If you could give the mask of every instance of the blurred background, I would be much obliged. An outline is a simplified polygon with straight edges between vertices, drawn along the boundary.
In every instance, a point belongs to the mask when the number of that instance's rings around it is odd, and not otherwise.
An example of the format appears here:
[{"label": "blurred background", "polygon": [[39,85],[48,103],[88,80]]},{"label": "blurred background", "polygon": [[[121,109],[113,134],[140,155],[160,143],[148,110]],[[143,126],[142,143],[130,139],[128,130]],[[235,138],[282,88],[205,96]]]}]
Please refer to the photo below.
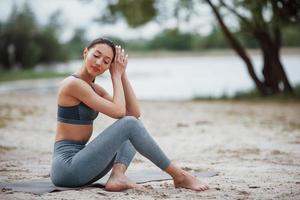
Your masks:
[{"label": "blurred background", "polygon": [[[82,64],[81,56],[84,48],[90,41],[98,37],[107,37],[126,48],[129,55],[128,74],[138,98],[142,100],[190,100],[197,99],[284,98],[300,100],[300,2],[290,0],[213,0],[104,0],[100,1],[92,0],[69,0],[65,1],[57,0],[48,1],[36,0],[0,0],[0,94],[8,93],[19,90],[40,93],[55,93],[59,83],[63,78],[77,70]],[[108,72],[96,80],[110,91],[113,90]]]}]

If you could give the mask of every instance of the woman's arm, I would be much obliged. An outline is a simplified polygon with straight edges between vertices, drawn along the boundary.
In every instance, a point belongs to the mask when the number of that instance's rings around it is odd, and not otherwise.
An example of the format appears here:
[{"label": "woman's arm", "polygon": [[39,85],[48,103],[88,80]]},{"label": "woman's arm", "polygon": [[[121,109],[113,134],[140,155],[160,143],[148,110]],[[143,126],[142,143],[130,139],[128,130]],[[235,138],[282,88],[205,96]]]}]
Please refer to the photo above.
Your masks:
[{"label": "woman's arm", "polygon": [[114,96],[111,102],[94,92],[94,90],[85,81],[78,79],[71,79],[66,80],[60,89],[59,94],[66,97],[72,97],[82,102],[91,108],[97,111],[107,115],[113,118],[120,118],[126,115],[125,98],[121,80],[121,77],[117,78],[117,77],[113,79],[114,87]]},{"label": "woman's arm", "polygon": [[[127,76],[124,71],[124,73],[121,80],[122,80],[122,83],[125,97],[126,105],[126,115],[133,116],[134,116],[137,118],[141,117],[140,116],[140,110],[139,105],[134,92]],[[110,101],[112,102],[113,101],[113,97],[103,88],[99,85],[97,84],[93,84],[93,86],[97,94],[105,99]]]},{"label": "woman's arm", "polygon": [[133,116],[134,116],[137,118],[139,118],[141,114],[140,115],[140,110],[139,105],[132,87],[127,76],[126,71],[122,74],[122,79],[121,77],[124,92],[125,96],[126,104],[126,115]]},{"label": "woman's arm", "polygon": [[[128,78],[126,73],[127,61],[127,54],[125,57],[124,53],[124,49],[122,49],[122,52],[120,47],[118,47],[117,50],[117,54],[116,58],[118,58],[119,55],[121,55],[125,58],[124,61],[124,70],[121,76],[121,80],[122,86],[124,92],[125,100],[126,114],[124,115],[132,116],[136,116],[134,117],[139,118],[140,116],[140,109],[134,92]],[[109,101],[113,101],[113,97],[112,97],[100,86],[96,84],[94,84],[96,93],[98,94],[102,97]],[[111,75],[113,75],[112,72]],[[115,90],[114,93],[115,95]]]}]

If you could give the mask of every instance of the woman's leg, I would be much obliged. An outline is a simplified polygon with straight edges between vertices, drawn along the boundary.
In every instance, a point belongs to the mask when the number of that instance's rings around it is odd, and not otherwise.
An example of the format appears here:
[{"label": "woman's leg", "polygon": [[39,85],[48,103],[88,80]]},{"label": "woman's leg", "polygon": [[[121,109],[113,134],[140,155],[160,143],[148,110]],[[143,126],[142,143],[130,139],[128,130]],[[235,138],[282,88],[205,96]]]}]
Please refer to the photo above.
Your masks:
[{"label": "woman's leg", "polygon": [[[129,140],[138,152],[147,158],[163,170],[170,165],[170,161],[146,130],[140,121],[133,117],[125,117],[117,121],[106,129],[88,144],[72,158],[71,167],[73,175],[75,176],[79,184],[83,185],[95,179],[95,177],[100,178],[99,174],[103,175],[103,171],[109,169],[109,165],[123,143]],[[120,152],[119,161],[126,166],[131,160],[130,156],[122,156],[122,153]],[[124,158],[125,162],[122,161]]]},{"label": "woman's leg", "polygon": [[[112,171],[111,175],[118,175],[118,176],[119,177],[113,180],[123,181],[126,180],[128,184],[126,186],[130,188],[135,187],[137,187],[137,185],[124,177],[123,178],[122,180],[120,178],[123,176],[119,176],[120,174],[118,173],[120,173],[124,174],[135,155],[136,151],[132,144],[131,144],[129,140],[126,140],[121,146],[114,157],[104,170],[91,180],[88,184],[92,183],[103,177],[106,174],[112,169]],[[123,184],[121,189],[126,189]]]},{"label": "woman's leg", "polygon": [[[203,191],[209,188],[208,187],[207,185],[200,182],[196,178],[180,168],[175,165],[171,163],[165,168],[161,166],[159,167],[173,177],[175,187],[181,187],[190,189],[198,191]],[[125,189],[128,184],[132,184],[132,182],[126,178],[124,174],[126,170],[128,165],[127,166],[121,163],[127,163],[125,162],[120,162],[119,164],[115,164],[112,171],[111,176],[106,185],[106,189],[112,191],[119,191]],[[126,117],[125,122],[127,119],[127,123],[132,124],[132,126],[139,126],[137,127],[143,126],[140,121],[134,118],[130,118]],[[146,136],[150,134],[144,129],[146,128],[139,128],[136,130],[140,131],[144,131]],[[129,145],[128,146],[134,149],[134,148],[128,140]],[[125,151],[123,152],[127,152],[129,151]],[[142,153],[142,155],[146,155],[144,154]],[[155,144],[154,147],[156,146]]]},{"label": "woman's leg", "polygon": [[136,153],[136,150],[129,140],[128,140],[124,142],[118,151],[114,162],[115,164],[117,163],[121,163],[128,167],[134,157]]},{"label": "woman's leg", "polygon": [[[136,118],[127,116],[117,121],[112,125],[106,129],[85,147],[85,148],[75,155],[72,162],[84,163],[89,164],[89,167],[83,169],[79,169],[79,172],[84,170],[86,174],[91,171],[99,170],[99,166],[106,167],[120,147],[125,141],[129,140],[130,142],[139,153],[147,158],[161,169],[164,170],[172,176],[176,187],[182,187],[195,190],[203,190],[208,189],[206,185],[200,183],[197,179],[181,169],[170,163],[171,162],[144,127],[142,123],[138,120]],[[122,164],[126,166],[126,163],[122,163]]]},{"label": "woman's leg", "polygon": [[125,173],[136,152],[136,150],[133,146],[129,140],[126,140],[121,147],[118,152],[112,168],[112,171],[108,180],[105,186],[105,189],[109,191],[121,191],[125,189],[137,187],[139,186],[125,176]]}]

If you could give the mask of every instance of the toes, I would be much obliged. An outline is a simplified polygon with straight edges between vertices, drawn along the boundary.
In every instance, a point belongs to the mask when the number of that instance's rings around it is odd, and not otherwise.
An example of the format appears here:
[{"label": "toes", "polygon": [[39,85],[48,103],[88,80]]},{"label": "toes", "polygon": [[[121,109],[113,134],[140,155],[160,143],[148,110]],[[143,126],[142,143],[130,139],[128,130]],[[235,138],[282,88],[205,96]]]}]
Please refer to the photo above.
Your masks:
[{"label": "toes", "polygon": [[205,189],[206,190],[208,190],[210,188],[206,185],[202,187],[204,192]]},{"label": "toes", "polygon": [[209,189],[210,188],[206,185],[202,185],[204,186],[201,186],[197,189],[200,191],[204,191]]}]

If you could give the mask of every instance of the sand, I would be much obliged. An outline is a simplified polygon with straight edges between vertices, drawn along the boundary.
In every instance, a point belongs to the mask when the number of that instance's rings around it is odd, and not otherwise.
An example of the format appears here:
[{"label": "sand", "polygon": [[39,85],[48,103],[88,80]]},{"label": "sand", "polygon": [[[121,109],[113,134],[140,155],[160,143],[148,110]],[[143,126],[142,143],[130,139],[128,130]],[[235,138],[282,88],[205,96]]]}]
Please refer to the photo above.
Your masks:
[{"label": "sand", "polygon": [[[189,171],[213,170],[220,172],[219,176],[201,179],[212,188],[204,192],[196,192],[185,189],[175,189],[171,181],[156,182],[143,184],[141,189],[132,189],[122,192],[108,192],[99,188],[92,188],[75,191],[68,191],[44,194],[40,196],[26,193],[7,191],[3,190],[0,194],[0,199],[300,199],[300,103],[218,101],[156,102],[142,101],[141,105],[142,111],[142,120],[149,131],[165,152],[175,163]],[[0,181],[16,181],[36,179],[49,176],[56,118],[56,99],[55,94],[38,94],[21,92],[9,94],[1,94],[0,105]],[[100,114],[95,123],[93,138],[115,120]],[[129,169],[156,168],[153,164],[138,154],[130,165]]]}]

